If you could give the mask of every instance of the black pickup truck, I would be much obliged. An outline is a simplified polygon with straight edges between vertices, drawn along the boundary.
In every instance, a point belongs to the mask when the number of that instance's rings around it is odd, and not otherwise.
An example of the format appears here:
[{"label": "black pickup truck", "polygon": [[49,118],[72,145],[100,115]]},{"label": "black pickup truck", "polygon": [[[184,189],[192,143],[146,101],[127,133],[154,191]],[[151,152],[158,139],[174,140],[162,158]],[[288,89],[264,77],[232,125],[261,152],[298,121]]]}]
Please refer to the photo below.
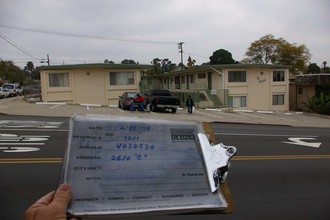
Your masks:
[{"label": "black pickup truck", "polygon": [[150,110],[154,112],[160,110],[164,110],[169,109],[173,112],[171,113],[176,113],[178,107],[179,109],[180,105],[180,99],[179,99],[176,97],[172,96],[169,90],[161,89],[152,89],[154,90],[150,90],[149,93],[146,94],[149,100],[150,108]]}]

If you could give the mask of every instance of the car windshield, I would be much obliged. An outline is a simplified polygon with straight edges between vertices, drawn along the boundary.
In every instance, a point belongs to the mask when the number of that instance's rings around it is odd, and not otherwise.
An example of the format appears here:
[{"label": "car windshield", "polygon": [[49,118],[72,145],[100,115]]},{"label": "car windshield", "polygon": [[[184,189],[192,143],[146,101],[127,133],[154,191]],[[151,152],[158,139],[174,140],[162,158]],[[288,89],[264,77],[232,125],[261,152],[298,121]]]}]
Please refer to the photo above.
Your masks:
[{"label": "car windshield", "polygon": [[13,89],[15,87],[13,85],[7,84],[8,85],[4,85],[1,87],[9,89]]}]

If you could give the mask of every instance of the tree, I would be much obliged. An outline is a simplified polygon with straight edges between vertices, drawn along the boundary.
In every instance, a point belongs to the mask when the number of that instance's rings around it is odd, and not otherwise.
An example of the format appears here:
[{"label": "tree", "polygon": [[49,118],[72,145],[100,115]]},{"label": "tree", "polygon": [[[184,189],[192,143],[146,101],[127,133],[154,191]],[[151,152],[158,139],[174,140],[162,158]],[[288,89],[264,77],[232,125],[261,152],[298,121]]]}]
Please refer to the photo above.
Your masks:
[{"label": "tree", "polygon": [[323,67],[321,71],[321,72],[326,73],[330,73],[330,67],[327,66],[327,62],[325,60],[323,63]]},{"label": "tree", "polygon": [[284,39],[280,38],[281,39],[275,39],[274,36],[269,34],[260,38],[260,39],[256,41],[251,43],[250,47],[247,50],[245,54],[247,56],[246,61],[249,63],[261,64],[265,64],[272,63],[277,60],[277,59],[279,52],[280,45],[284,43]]},{"label": "tree", "polygon": [[161,63],[161,71],[162,73],[169,72],[170,72],[175,69],[176,65],[177,64],[173,64],[172,61],[171,61],[167,58],[163,58],[165,59],[161,60],[160,65]]},{"label": "tree", "polygon": [[25,73],[26,77],[27,77],[33,81],[34,80],[40,80],[40,72],[35,68],[33,63],[32,61],[28,61],[25,67],[24,68]]},{"label": "tree", "polygon": [[158,58],[154,58],[151,62],[152,66],[153,64],[153,69],[147,70],[146,73],[148,75],[160,75],[166,72],[170,72],[174,70],[176,68],[176,64],[173,63],[167,58],[162,59]]},{"label": "tree", "polygon": [[226,50],[222,49],[221,49],[214,51],[212,56],[210,56],[210,63],[211,65],[220,64],[232,64],[236,63],[234,59],[232,58],[232,54]]},{"label": "tree", "polygon": [[293,67],[290,70],[295,73],[298,72],[306,72],[307,70],[307,65],[310,59],[311,55],[309,51],[305,45],[304,44],[300,45],[294,44],[290,44],[286,42],[280,46],[280,51],[278,59],[273,63],[277,64],[290,65]]},{"label": "tree", "polygon": [[121,64],[135,64],[137,63],[133,60],[129,59],[126,59],[122,61]]},{"label": "tree", "polygon": [[191,68],[195,65],[196,61],[197,60],[192,59],[189,55],[187,62],[188,61],[187,65],[189,69],[190,68]]},{"label": "tree", "polygon": [[295,44],[291,44],[282,38],[276,39],[273,35],[269,34],[262,37],[258,40],[254,42],[252,42],[250,46],[247,50],[245,54],[248,57],[243,60],[243,62],[259,64],[272,64],[291,65],[290,71],[295,73],[300,72],[306,72],[307,68],[307,64],[310,59],[310,52],[304,44],[300,45]]},{"label": "tree", "polygon": [[27,62],[26,67],[27,70],[32,71],[34,69],[34,65],[32,61],[28,61],[30,62]]},{"label": "tree", "polygon": [[4,81],[23,84],[22,83],[25,78],[23,70],[22,70],[11,61],[8,61],[0,60],[0,78]]},{"label": "tree", "polygon": [[162,60],[158,58],[154,58],[151,63],[153,65],[153,69],[149,70],[148,73],[150,75],[157,75],[161,74],[161,66],[160,61]]},{"label": "tree", "polygon": [[110,61],[107,59],[105,59],[104,62],[106,64],[116,64],[114,62],[110,60]]},{"label": "tree", "polygon": [[321,72],[321,68],[315,63],[312,63],[308,65],[307,69],[307,73],[310,74],[317,74]]},{"label": "tree", "polygon": [[322,92],[317,96],[314,96],[310,98],[309,98],[307,103],[305,103],[308,107],[311,112],[314,112],[320,114],[330,115],[330,96]]}]

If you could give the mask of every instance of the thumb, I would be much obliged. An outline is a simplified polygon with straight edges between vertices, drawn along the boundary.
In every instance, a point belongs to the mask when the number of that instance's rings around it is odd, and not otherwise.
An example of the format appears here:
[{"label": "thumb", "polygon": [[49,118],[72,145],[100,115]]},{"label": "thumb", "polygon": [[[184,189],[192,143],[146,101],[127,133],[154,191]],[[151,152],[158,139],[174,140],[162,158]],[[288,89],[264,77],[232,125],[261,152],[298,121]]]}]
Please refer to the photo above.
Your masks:
[{"label": "thumb", "polygon": [[61,209],[64,210],[66,210],[69,203],[71,199],[72,193],[71,195],[71,190],[70,185],[66,184],[61,184],[58,188],[54,196],[54,198],[52,202],[52,205],[56,206]]}]

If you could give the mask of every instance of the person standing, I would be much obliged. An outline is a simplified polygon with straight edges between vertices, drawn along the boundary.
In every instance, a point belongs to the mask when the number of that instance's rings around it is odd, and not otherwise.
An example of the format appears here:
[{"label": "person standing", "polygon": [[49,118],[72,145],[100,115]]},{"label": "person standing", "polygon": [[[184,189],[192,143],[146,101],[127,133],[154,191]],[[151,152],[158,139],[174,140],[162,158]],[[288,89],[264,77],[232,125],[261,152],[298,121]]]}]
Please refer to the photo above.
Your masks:
[{"label": "person standing", "polygon": [[147,96],[144,101],[145,101],[145,102],[146,109],[144,109],[148,112],[150,112],[150,102],[148,96]]},{"label": "person standing", "polygon": [[129,102],[130,110],[131,112],[135,111],[134,102],[133,98],[131,96]]},{"label": "person standing", "polygon": [[193,110],[193,108],[194,104],[192,99],[190,95],[189,95],[186,101],[186,105],[188,109],[188,115],[189,113],[192,114]]},{"label": "person standing", "polygon": [[144,107],[145,103],[145,99],[139,94],[138,93],[134,99],[135,100],[140,101],[140,106],[141,112],[143,112],[144,114],[145,110]]}]

